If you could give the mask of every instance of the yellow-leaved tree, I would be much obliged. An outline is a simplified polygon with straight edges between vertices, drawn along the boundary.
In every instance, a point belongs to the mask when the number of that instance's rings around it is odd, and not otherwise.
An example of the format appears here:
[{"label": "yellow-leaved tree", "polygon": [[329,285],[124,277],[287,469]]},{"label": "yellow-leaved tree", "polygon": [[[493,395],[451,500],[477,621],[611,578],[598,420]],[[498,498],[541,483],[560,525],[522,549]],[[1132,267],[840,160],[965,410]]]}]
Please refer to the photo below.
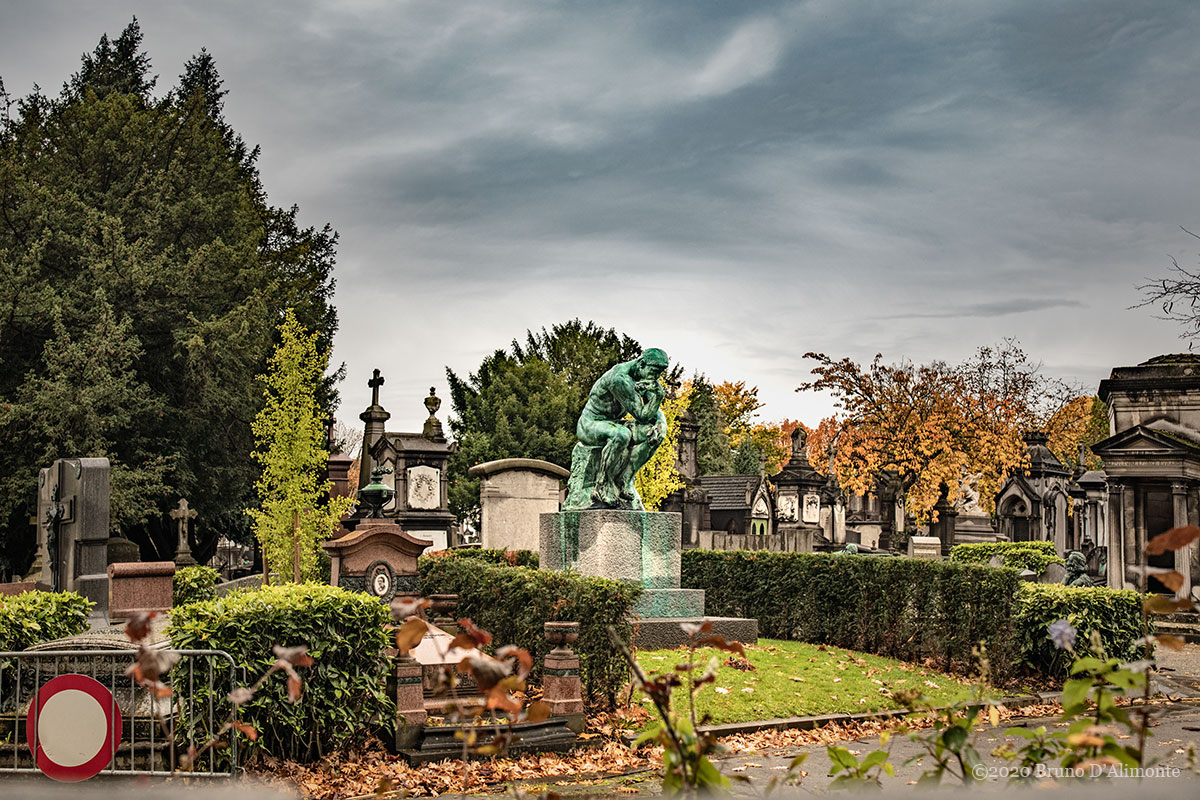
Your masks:
[{"label": "yellow-leaved tree", "polygon": [[677,438],[681,414],[688,406],[691,390],[690,386],[685,386],[674,396],[665,397],[660,407],[666,421],[666,433],[660,446],[635,476],[635,486],[647,511],[658,511],[662,503],[669,495],[685,486],[677,468]]},{"label": "yellow-leaved tree", "polygon": [[325,478],[328,458],[327,438],[317,399],[317,390],[328,363],[329,354],[317,351],[317,334],[306,331],[289,308],[279,328],[280,341],[269,363],[267,375],[263,375],[265,405],[252,424],[257,449],[251,455],[263,468],[256,485],[262,508],[248,510],[256,538],[260,542],[266,569],[297,581],[318,579],[320,543],[334,532],[342,516],[353,506],[353,498],[327,498],[330,482]]}]

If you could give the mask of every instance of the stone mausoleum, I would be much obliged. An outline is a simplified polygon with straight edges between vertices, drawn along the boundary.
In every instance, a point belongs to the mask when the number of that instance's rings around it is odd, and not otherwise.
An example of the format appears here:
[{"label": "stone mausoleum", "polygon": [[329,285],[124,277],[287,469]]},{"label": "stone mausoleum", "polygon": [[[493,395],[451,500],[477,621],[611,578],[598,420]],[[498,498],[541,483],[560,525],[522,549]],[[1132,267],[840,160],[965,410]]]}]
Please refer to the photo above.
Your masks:
[{"label": "stone mausoleum", "polygon": [[1180,551],[1147,557],[1146,542],[1173,527],[1200,524],[1200,356],[1189,354],[1162,355],[1132,367],[1117,367],[1099,386],[1099,396],[1109,407],[1110,437],[1092,446],[1092,451],[1104,460],[1107,485],[1107,543],[1109,550],[1108,585],[1162,592],[1169,591],[1157,579],[1136,569],[1142,565],[1176,571],[1185,577],[1178,596],[1196,595],[1193,582],[1200,573],[1200,553],[1197,541]]},{"label": "stone mausoleum", "polygon": [[[423,402],[429,414],[421,432],[388,432],[384,426],[391,415],[379,403],[379,388],[385,381],[377,369],[368,384],[372,390],[372,403],[360,416],[364,423],[364,434],[359,473],[359,489],[368,484],[374,466],[385,467],[383,481],[395,494],[383,508],[383,516],[398,523],[405,532],[432,542],[431,551],[442,550],[453,544],[451,540],[455,518],[448,505],[448,483],[447,466],[450,455],[455,451],[455,444],[448,440],[436,415],[441,403],[433,388]],[[370,512],[361,507],[345,525],[352,528],[356,520]]]}]

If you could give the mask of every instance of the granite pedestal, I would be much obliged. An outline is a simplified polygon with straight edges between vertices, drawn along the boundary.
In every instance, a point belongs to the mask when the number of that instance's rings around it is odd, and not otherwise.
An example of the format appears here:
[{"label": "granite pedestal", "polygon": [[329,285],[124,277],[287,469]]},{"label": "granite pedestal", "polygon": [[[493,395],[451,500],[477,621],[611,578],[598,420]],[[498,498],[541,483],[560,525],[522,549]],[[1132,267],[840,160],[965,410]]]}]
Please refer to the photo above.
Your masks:
[{"label": "granite pedestal", "polygon": [[[539,534],[540,567],[544,569],[575,570],[584,575],[640,583],[645,590],[632,611],[636,624],[635,638],[639,647],[676,646],[684,642],[679,622],[704,620],[704,590],[681,588],[681,514],[608,509],[589,509],[540,514]],[[753,620],[727,620],[723,618],[706,618],[713,621],[715,631],[744,643],[757,641],[757,622]]]}]

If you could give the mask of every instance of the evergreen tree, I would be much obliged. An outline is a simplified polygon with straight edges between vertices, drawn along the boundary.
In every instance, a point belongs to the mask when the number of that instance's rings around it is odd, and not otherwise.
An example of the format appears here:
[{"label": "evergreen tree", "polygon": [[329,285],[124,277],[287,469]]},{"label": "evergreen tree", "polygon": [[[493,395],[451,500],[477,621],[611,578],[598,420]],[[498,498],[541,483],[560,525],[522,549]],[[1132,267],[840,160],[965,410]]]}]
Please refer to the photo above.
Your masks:
[{"label": "evergreen tree", "polygon": [[[246,541],[250,528],[244,510],[254,502],[255,464],[246,457],[255,442],[249,425],[264,404],[255,378],[265,371],[284,309],[293,308],[301,325],[318,334],[318,350],[328,350],[338,323],[331,299],[337,235],[328,227],[303,227],[296,208],[271,207],[255,167],[256,156],[221,118],[224,89],[210,55],[203,51],[187,64],[178,86],[158,99],[136,19],[115,41],[104,37],[56,99],[36,91],[14,103],[0,95],[0,359],[0,435],[11,445],[0,451],[0,552],[17,572],[26,568],[33,551],[32,517],[38,469],[58,457],[108,455],[114,462],[113,520],[151,558],[171,557],[176,530],[166,513],[183,496],[200,512],[198,560],[210,558],[219,534]],[[66,349],[90,348],[106,336],[117,337],[106,361],[88,363],[86,379],[55,358]],[[321,382],[318,397],[325,418],[335,406],[335,372]]]},{"label": "evergreen tree", "polygon": [[265,405],[252,424],[257,446],[253,456],[263,468],[256,486],[262,507],[248,510],[268,570],[299,580],[318,579],[320,543],[334,533],[342,516],[354,505],[353,497],[329,498],[330,482],[325,478],[328,459],[325,422],[318,400],[318,392],[328,361],[328,352],[318,352],[317,335],[305,331],[290,308],[279,328],[280,343],[271,359],[268,373],[263,376]]},{"label": "evergreen tree", "polygon": [[592,385],[609,367],[640,355],[641,346],[629,337],[591,322],[583,323],[578,319],[527,334],[524,346],[513,340],[510,353],[499,349],[483,360],[479,368],[464,380],[447,368],[452,408],[449,424],[458,447],[449,464],[451,509],[462,518],[471,518],[479,507],[479,480],[467,477],[467,469],[475,464],[508,457],[538,458],[569,468],[572,450],[576,442],[575,426]]},{"label": "evergreen tree", "polygon": [[699,427],[697,434],[697,465],[701,476],[710,475],[733,474],[733,456],[728,435],[725,431],[727,423],[721,413],[713,386],[704,376],[698,375],[693,378],[689,401],[689,407]]}]

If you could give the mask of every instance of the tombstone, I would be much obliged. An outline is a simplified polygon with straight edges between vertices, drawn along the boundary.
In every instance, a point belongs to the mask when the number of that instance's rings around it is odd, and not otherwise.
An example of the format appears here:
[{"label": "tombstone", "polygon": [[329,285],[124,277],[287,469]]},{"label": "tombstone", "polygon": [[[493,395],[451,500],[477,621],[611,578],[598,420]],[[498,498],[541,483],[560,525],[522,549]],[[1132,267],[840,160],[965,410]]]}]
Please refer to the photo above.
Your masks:
[{"label": "tombstone", "polygon": [[173,560],[174,564],[179,567],[193,566],[197,564],[191,553],[189,542],[189,522],[197,517],[197,511],[189,507],[188,500],[180,498],[176,508],[169,512],[170,517],[177,522],[177,545]]},{"label": "tombstone", "polygon": [[569,476],[569,471],[552,463],[535,459],[511,458],[487,462],[473,466],[468,471],[469,476],[481,478],[481,539],[483,547],[512,550],[537,550],[539,546],[539,514],[558,512],[561,504],[562,481]]},{"label": "tombstone", "polygon": [[107,458],[74,458],[57,460],[39,473],[38,507],[38,562],[41,568],[26,578],[53,590],[78,592],[94,603],[93,616],[104,617],[108,607],[107,549],[109,536],[109,462]]},{"label": "tombstone", "polygon": [[1038,582],[1050,584],[1061,584],[1065,583],[1067,573],[1064,564],[1055,562],[1049,564],[1038,578]]},{"label": "tombstone", "polygon": [[173,607],[173,579],[176,569],[175,563],[170,561],[153,562],[113,563],[106,568],[109,582],[109,602],[108,617],[111,624],[121,622],[140,612],[167,612]]},{"label": "tombstone", "polygon": [[942,543],[940,538],[936,536],[910,536],[908,544],[908,554],[910,558],[933,559],[942,559]]},{"label": "tombstone", "polygon": [[354,530],[337,539],[323,542],[322,546],[331,557],[331,584],[349,590],[364,591],[387,603],[397,594],[415,593],[419,591],[417,560],[420,554],[431,545],[430,541],[416,538],[403,530],[392,520],[370,518],[361,520]]}]

